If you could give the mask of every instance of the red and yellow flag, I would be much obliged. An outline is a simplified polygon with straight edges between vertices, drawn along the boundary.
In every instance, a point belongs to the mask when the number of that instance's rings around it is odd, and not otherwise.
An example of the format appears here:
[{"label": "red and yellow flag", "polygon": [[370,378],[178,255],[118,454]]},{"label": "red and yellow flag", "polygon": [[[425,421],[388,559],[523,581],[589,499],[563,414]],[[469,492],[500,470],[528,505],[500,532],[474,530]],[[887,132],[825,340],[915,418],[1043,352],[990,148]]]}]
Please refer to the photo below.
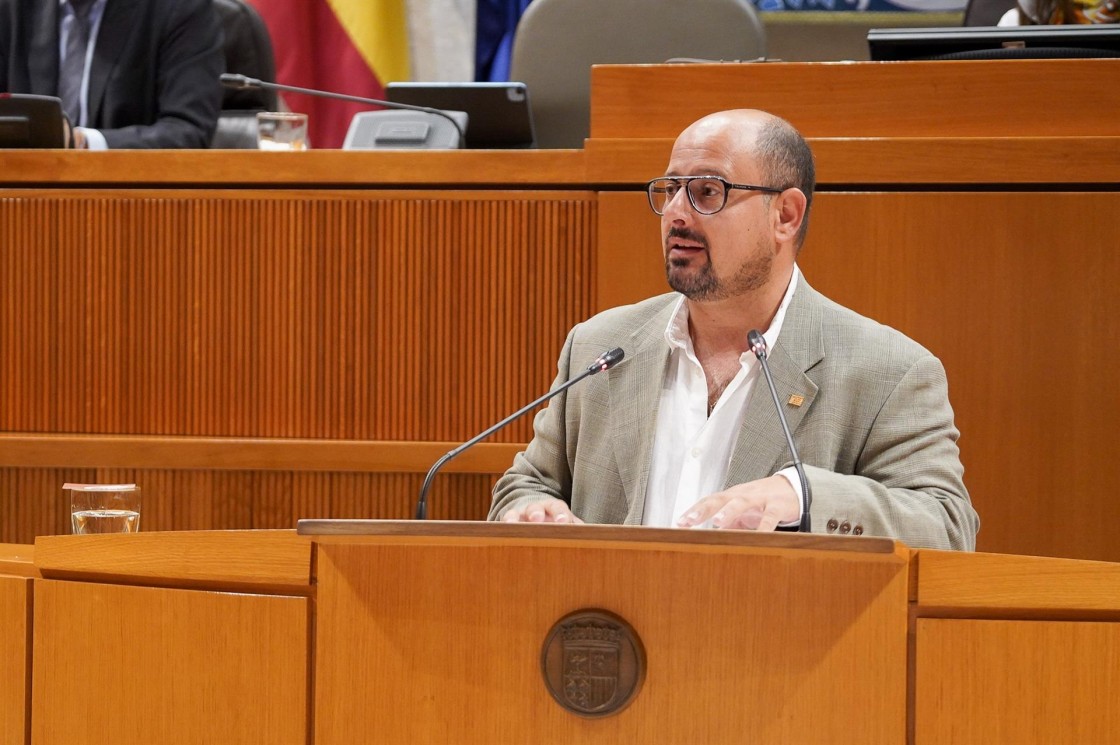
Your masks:
[{"label": "red and yellow flag", "polygon": [[[409,79],[409,49],[405,0],[249,0],[259,11],[270,31],[277,65],[277,83],[371,98],[384,98],[384,83]],[[289,109],[309,114],[309,135],[314,148],[340,148],[353,114],[372,107],[294,94],[283,94]]]}]

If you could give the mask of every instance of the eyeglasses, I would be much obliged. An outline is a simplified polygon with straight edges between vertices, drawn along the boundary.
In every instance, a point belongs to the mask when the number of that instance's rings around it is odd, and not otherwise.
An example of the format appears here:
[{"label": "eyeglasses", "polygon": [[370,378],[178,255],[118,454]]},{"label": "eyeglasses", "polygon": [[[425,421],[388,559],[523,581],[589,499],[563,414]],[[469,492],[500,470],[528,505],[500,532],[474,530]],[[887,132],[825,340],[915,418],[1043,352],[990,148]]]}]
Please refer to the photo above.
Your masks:
[{"label": "eyeglasses", "polygon": [[647,183],[647,193],[652,210],[658,215],[663,215],[666,208],[683,186],[693,210],[704,215],[710,215],[720,212],[726,204],[729,189],[737,189],[775,194],[782,193],[782,189],[754,185],[736,184],[717,176],[703,175],[699,176],[655,178]]}]

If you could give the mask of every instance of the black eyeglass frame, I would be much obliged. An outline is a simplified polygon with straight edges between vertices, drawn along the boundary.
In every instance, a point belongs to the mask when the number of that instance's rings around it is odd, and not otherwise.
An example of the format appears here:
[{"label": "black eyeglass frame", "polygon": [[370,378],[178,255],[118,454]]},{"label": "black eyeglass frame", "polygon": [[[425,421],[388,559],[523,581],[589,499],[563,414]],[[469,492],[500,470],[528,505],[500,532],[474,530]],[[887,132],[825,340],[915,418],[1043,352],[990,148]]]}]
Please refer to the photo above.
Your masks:
[{"label": "black eyeglass frame", "polygon": [[[671,181],[682,187],[693,210],[702,215],[715,215],[725,208],[730,189],[735,189],[765,193],[776,194],[782,193],[785,189],[754,185],[733,183],[721,177],[713,175],[696,175],[698,176],[660,177],[654,178],[647,182],[646,187],[647,197],[652,211],[660,217],[665,213],[657,209],[654,199],[654,185],[658,182]],[[722,202],[718,208],[709,212],[700,209],[697,205],[690,187],[691,183],[698,180],[709,180],[716,181],[722,184],[724,188]],[[671,198],[664,204],[668,205]]]}]

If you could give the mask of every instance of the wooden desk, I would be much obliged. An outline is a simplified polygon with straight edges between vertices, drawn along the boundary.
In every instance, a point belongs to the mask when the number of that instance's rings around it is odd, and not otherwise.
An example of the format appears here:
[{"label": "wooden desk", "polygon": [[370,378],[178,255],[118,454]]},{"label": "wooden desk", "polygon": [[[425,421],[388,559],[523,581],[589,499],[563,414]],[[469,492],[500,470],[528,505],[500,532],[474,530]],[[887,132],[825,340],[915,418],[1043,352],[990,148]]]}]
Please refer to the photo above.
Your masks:
[{"label": "wooden desk", "polygon": [[[631,526],[522,526],[501,524],[375,521],[310,527],[308,536],[285,530],[41,537],[35,547],[33,687],[0,686],[0,742],[39,745],[101,743],[110,730],[118,743],[260,741],[327,745],[373,737],[393,742],[742,742],[745,731],[775,745],[810,742],[903,745],[1010,742],[1020,745],[1120,744],[1115,700],[1120,694],[1120,564],[1005,555],[908,550],[895,542],[864,537],[660,530]],[[552,700],[541,677],[540,654],[551,625],[575,610],[610,610],[633,626],[647,654],[646,676],[633,702],[614,716],[584,719]],[[11,635],[5,622],[0,653]],[[130,709],[127,722],[111,714]],[[26,708],[9,706],[20,695]]]},{"label": "wooden desk", "polygon": [[1120,742],[1120,713],[1110,704],[1120,692],[1120,564],[1005,555],[918,551],[912,560],[911,655],[912,674],[911,745],[949,745],[963,742],[1064,744]]},{"label": "wooden desk", "polygon": [[310,541],[289,532],[245,531],[48,537],[38,540],[34,557],[42,578],[35,581],[34,626],[34,673],[31,690],[31,744],[40,745],[116,742],[125,743],[208,742],[261,742],[306,745],[309,741],[309,671],[313,622]]},{"label": "wooden desk", "polygon": [[33,562],[34,552],[30,545],[0,544],[0,745],[26,745],[30,724],[28,714],[30,706],[31,644],[32,634],[31,616],[32,600],[32,581],[38,574]]}]

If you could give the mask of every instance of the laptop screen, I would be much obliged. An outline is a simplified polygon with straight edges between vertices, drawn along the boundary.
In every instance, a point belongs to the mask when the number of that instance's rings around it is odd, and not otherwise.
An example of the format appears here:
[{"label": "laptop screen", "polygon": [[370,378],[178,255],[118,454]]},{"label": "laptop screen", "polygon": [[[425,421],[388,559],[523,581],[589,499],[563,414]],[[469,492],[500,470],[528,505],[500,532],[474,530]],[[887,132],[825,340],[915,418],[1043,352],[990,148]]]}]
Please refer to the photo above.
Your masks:
[{"label": "laptop screen", "polygon": [[535,139],[527,89],[524,83],[512,82],[483,83],[479,82],[395,82],[387,84],[386,93],[387,101],[446,110],[467,112],[469,118],[465,136],[465,147],[475,149],[535,148]]}]

